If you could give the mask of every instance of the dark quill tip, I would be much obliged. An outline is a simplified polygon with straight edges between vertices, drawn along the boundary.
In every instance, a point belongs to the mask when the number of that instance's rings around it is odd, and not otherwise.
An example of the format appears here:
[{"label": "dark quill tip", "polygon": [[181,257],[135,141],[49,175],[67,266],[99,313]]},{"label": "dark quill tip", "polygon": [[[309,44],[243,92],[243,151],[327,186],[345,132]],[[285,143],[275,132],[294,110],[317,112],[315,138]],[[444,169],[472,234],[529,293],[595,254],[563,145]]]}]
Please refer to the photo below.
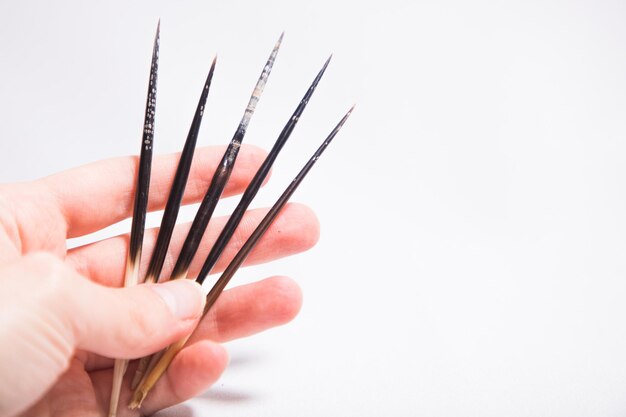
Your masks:
[{"label": "dark quill tip", "polygon": [[308,173],[308,169],[317,161],[326,148],[338,133],[346,122],[352,113],[356,105],[355,103],[342,118],[337,124],[331,132],[326,139],[318,149],[311,158],[307,164],[294,180],[294,182],[299,182]]},{"label": "dark quill tip", "polygon": [[325,72],[332,58],[332,53],[327,60],[325,62],[312,84],[310,88],[311,94],[321,79]]},{"label": "dark quill tip", "polygon": [[356,103],[354,103],[347,112],[344,116],[340,122],[338,127],[340,128],[347,120],[353,112],[356,106]]},{"label": "dark quill tip", "polygon": [[333,56],[332,52],[326,61],[323,68],[326,69],[326,68],[329,64],[333,57]]},{"label": "dark quill tip", "polygon": [[160,27],[161,23],[159,18],[154,39],[153,45],[153,61],[155,56],[159,57],[158,56],[158,53],[160,41]]}]

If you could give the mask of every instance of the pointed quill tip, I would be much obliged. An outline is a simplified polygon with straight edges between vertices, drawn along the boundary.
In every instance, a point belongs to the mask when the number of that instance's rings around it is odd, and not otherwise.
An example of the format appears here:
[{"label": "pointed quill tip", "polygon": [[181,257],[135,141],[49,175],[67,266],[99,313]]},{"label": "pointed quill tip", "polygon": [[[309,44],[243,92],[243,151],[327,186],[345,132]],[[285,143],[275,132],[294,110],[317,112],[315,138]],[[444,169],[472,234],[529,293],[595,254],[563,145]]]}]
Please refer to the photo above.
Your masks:
[{"label": "pointed quill tip", "polygon": [[343,117],[337,125],[335,130],[338,132],[338,130],[342,128],[345,123],[348,119],[355,108],[356,106],[356,102],[348,111]]}]

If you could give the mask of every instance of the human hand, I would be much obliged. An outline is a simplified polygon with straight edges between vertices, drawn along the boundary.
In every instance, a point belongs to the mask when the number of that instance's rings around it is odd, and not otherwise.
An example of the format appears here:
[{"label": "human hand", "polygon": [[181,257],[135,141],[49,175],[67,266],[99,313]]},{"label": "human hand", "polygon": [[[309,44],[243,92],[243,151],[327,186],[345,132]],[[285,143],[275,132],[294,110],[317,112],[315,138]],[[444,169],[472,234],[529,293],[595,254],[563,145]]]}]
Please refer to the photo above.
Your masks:
[{"label": "human hand", "polygon": [[[0,357],[4,361],[0,373],[0,416],[102,416],[108,406],[112,376],[113,358],[136,358],[159,350],[193,330],[201,313],[204,301],[199,285],[187,280],[119,289],[123,282],[128,236],[120,236],[68,250],[65,239],[92,233],[131,215],[138,158],[128,157],[99,162],[32,182],[0,186]],[[288,278],[274,277],[227,291],[200,324],[187,346],[178,355],[139,411],[120,407],[119,417],[149,414],[194,396],[215,382],[227,364],[227,353],[218,343],[250,335],[290,321],[300,309],[302,295],[297,285]],[[301,205],[289,204],[247,260],[248,265],[272,260],[308,249],[318,240],[318,223],[312,211]],[[201,200],[223,151],[217,148],[197,149],[183,201],[188,204]],[[164,207],[177,162],[176,154],[154,158],[148,210],[158,210]],[[262,161],[264,152],[256,148],[244,145],[223,196],[241,193]],[[248,212],[215,270],[222,270],[267,210],[257,209]],[[226,219],[218,218],[211,222],[190,271],[190,277],[196,274]],[[188,229],[189,224],[178,226],[174,233],[163,274],[169,274]],[[142,263],[147,264],[158,230],[146,230]],[[132,363],[127,373],[120,404],[126,404],[131,393],[127,383],[135,371]]]}]

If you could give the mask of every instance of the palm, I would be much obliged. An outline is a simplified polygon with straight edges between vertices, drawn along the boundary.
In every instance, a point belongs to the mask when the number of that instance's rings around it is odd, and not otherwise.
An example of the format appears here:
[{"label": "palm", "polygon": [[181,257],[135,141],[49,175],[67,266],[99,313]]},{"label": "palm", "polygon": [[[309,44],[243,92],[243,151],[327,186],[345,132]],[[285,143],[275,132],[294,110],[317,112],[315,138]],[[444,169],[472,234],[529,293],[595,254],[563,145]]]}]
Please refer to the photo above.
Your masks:
[{"label": "palm", "polygon": [[[95,282],[108,286],[121,286],[128,236],[120,236],[68,250],[65,239],[91,233],[128,217],[132,206],[135,158],[121,158],[76,169],[32,183],[1,186],[0,194],[0,263],[36,251],[52,252],[80,274]],[[197,394],[217,379],[225,366],[225,358],[216,351],[215,344],[207,341],[222,342],[252,334],[288,321],[297,313],[300,305],[300,295],[297,286],[287,278],[271,278],[227,291],[212,311],[202,322],[184,350],[179,354],[146,402],[142,412],[148,414]],[[113,360],[78,350],[69,367],[53,386],[25,415],[103,415],[106,409],[110,392]],[[304,250],[314,244],[317,237],[317,225],[313,214],[303,206],[291,205],[283,212],[257,250],[251,254],[248,264],[264,262]],[[183,202],[189,203],[200,200],[210,180],[211,167],[217,163],[221,150],[203,149],[196,156]],[[156,210],[163,207],[175,165],[176,156],[156,158],[153,171],[149,209]],[[259,150],[249,148],[241,152],[240,159],[224,195],[240,193],[253,174],[263,155]],[[190,271],[191,276],[198,271],[225,219],[214,219],[206,234]],[[172,254],[176,254],[184,239],[188,225],[182,225],[175,231],[171,245]],[[267,210],[252,210],[242,225],[254,226]],[[147,230],[144,242],[144,253],[150,254],[157,230]],[[230,246],[215,270],[222,269],[238,248]],[[251,231],[242,226],[232,242],[242,242]],[[127,403],[130,392],[126,383],[121,402]],[[140,415],[121,406],[120,415]],[[132,364],[126,378],[133,376]],[[166,263],[164,275],[170,272]],[[149,256],[143,256],[144,264]]]}]

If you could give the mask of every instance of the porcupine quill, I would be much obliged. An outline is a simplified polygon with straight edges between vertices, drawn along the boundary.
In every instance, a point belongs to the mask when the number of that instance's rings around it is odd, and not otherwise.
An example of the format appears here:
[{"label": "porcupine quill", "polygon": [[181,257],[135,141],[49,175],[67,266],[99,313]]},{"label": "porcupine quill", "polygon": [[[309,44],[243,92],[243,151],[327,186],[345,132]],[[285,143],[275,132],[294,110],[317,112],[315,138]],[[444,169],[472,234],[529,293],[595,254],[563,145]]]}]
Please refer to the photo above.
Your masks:
[{"label": "porcupine quill", "polygon": [[[188,178],[207,99],[216,63],[216,56],[213,60],[208,74],[183,148],[167,202],[164,211],[155,246],[148,267],[144,283],[153,283],[157,281],[161,273],[178,214]],[[149,356],[140,360],[131,383],[131,389],[136,388],[149,363]]]},{"label": "porcupine quill", "polygon": [[[156,101],[160,32],[160,22],[159,20],[154,41],[145,111],[144,123],[135,196],[130,238],[126,267],[124,287],[129,287],[137,284],[139,280],[139,269],[141,257],[149,190],[153,144]],[[109,417],[116,417],[122,381],[129,361],[125,359],[115,359],[109,411]]]}]

